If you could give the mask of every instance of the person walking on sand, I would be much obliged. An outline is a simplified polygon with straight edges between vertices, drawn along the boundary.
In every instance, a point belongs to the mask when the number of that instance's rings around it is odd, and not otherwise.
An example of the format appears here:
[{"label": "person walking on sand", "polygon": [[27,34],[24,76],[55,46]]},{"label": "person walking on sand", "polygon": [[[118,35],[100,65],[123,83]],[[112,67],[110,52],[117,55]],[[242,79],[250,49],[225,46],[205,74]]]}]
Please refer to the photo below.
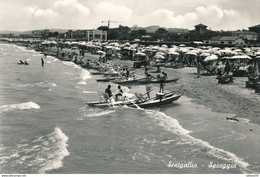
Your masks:
[{"label": "person walking on sand", "polygon": [[201,64],[199,60],[197,63],[197,70],[198,74],[197,78],[200,78],[201,76]]},{"label": "person walking on sand", "polygon": [[44,61],[42,57],[41,60],[42,68],[44,65]]}]

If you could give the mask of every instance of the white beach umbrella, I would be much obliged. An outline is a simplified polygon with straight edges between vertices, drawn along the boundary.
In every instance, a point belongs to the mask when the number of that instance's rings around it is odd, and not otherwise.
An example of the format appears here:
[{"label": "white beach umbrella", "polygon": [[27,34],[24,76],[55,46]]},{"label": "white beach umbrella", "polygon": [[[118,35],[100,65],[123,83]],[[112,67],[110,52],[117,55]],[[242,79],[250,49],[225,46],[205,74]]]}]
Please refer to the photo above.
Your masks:
[{"label": "white beach umbrella", "polygon": [[209,55],[211,56],[207,56],[204,60],[205,62],[210,61],[217,60],[218,58],[218,56],[216,55]]},{"label": "white beach umbrella", "polygon": [[112,46],[104,46],[108,49],[112,49],[114,47]]},{"label": "white beach umbrella", "polygon": [[210,53],[205,53],[207,52],[200,54],[200,56],[206,56],[204,57],[210,56]]},{"label": "white beach umbrella", "polygon": [[136,55],[139,56],[146,56],[146,54],[141,52],[137,52]]},{"label": "white beach umbrella", "polygon": [[161,52],[157,52],[156,55],[165,55],[165,53]]},{"label": "white beach umbrella", "polygon": [[232,56],[231,59],[250,59],[248,60],[253,59],[247,55],[235,55],[237,56]]},{"label": "white beach umbrella", "polygon": [[95,53],[102,55],[106,54],[106,52],[99,50]]},{"label": "white beach umbrella", "polygon": [[192,55],[197,56],[198,54],[197,53],[193,51],[190,51],[185,54],[187,55]]},{"label": "white beach umbrella", "polygon": [[258,51],[254,53],[256,54],[254,55],[259,56],[260,55],[260,51]]},{"label": "white beach umbrella", "polygon": [[159,59],[164,59],[166,58],[162,55],[156,55],[152,58]]},{"label": "white beach umbrella", "polygon": [[171,51],[167,54],[172,55],[181,55],[179,53],[174,51]]}]

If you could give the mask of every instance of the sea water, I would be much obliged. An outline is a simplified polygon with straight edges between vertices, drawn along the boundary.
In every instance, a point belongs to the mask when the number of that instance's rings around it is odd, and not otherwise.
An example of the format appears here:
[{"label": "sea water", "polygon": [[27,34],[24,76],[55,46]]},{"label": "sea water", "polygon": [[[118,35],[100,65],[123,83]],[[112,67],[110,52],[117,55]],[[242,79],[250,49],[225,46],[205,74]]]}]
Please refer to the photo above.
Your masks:
[{"label": "sea water", "polygon": [[[89,107],[85,102],[99,99],[98,93],[104,91],[108,83],[100,83],[95,81],[96,76],[92,76],[88,71],[71,62],[65,62],[49,56],[45,59],[45,65],[41,67],[41,58],[45,57],[38,52],[10,44],[0,44],[0,124],[0,173],[57,173],[61,174],[112,173],[215,173],[260,173],[259,153],[260,133],[258,125],[249,123],[246,118],[242,118],[237,121],[228,121],[226,118],[234,115],[215,113],[207,108],[193,103],[189,98],[183,96],[173,104],[158,108],[146,109],[139,109],[124,107],[110,108],[104,109]],[[138,92],[144,92],[144,86],[136,86],[131,88],[123,87],[124,92],[131,94]],[[30,65],[18,65],[19,60],[26,60]],[[112,91],[116,91],[117,85],[111,83]]]}]

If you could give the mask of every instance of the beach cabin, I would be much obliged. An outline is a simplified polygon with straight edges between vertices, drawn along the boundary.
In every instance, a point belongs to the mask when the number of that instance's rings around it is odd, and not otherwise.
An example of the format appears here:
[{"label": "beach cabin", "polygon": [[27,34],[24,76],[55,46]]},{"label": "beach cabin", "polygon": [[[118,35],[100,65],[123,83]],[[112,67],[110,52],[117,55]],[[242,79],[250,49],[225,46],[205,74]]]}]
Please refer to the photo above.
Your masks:
[{"label": "beach cabin", "polygon": [[216,44],[229,45],[242,46],[246,44],[244,38],[236,36],[216,36],[208,40],[205,40],[204,43],[209,44]]}]

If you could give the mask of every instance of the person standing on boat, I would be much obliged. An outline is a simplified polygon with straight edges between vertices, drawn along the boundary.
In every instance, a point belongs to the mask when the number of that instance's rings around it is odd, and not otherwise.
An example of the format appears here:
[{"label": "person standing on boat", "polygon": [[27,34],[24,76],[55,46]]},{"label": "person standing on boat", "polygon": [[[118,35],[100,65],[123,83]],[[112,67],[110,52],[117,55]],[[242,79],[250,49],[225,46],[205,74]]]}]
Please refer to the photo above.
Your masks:
[{"label": "person standing on boat", "polygon": [[165,77],[166,72],[165,75],[163,71],[161,75],[160,73],[159,81],[160,79],[160,91],[159,92],[163,93],[165,82],[166,78]]},{"label": "person standing on boat", "polygon": [[152,91],[151,86],[147,85],[146,86],[146,93],[148,98],[150,99],[150,92]]},{"label": "person standing on boat", "polygon": [[122,91],[120,84],[118,87],[118,92],[115,96],[116,101],[117,101],[119,96],[123,96],[123,89]]}]

